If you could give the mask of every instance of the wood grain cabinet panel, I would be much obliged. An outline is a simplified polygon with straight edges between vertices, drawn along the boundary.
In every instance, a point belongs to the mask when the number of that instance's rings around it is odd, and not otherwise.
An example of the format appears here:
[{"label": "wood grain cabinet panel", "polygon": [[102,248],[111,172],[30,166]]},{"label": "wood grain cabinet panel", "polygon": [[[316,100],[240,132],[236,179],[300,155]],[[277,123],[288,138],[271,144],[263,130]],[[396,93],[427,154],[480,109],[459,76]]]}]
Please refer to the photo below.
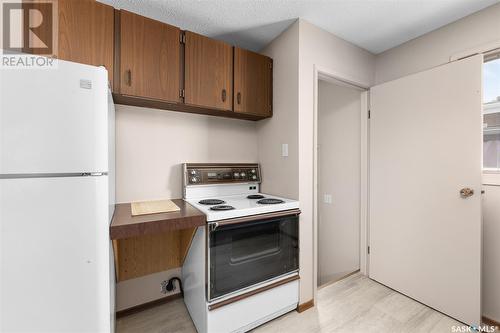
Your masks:
[{"label": "wood grain cabinet panel", "polygon": [[[57,0],[57,16],[58,22],[55,41],[52,37],[52,22],[45,24],[36,30],[36,35],[42,42],[51,44],[53,56],[59,59],[96,66],[104,66],[108,71],[110,82],[113,86],[114,54],[114,8],[93,0]],[[28,9],[35,9],[41,12],[44,20],[51,19],[50,13],[45,13],[52,8],[45,6],[42,0],[26,2],[23,6],[26,14]],[[46,55],[44,53],[32,50],[25,47],[22,52]],[[37,39],[29,39],[39,48]],[[23,24],[28,25],[27,19]],[[29,31],[27,26],[24,31]]]},{"label": "wood grain cabinet panel", "polygon": [[189,228],[156,234],[150,234],[142,236],[116,240],[113,241],[114,254],[115,258],[115,266],[117,277],[117,281],[123,281],[179,267],[182,267],[197,228]]},{"label": "wood grain cabinet panel", "polygon": [[58,28],[58,47],[57,56],[59,59],[97,66],[103,66],[108,70],[109,80],[113,86],[114,38],[114,11],[113,7],[91,0],[58,0],[59,25]]},{"label": "wood grain cabinet panel", "polygon": [[232,46],[221,41],[219,41],[187,31],[185,34],[185,103],[192,105],[225,110],[232,110],[232,97],[233,61]]},{"label": "wood grain cabinet panel", "polygon": [[251,114],[266,117],[272,116],[272,59],[266,56],[236,47],[234,49],[234,111],[240,113]]},{"label": "wood grain cabinet panel", "polygon": [[129,12],[122,10],[120,16],[120,94],[171,102],[180,102],[180,29],[176,27]]}]

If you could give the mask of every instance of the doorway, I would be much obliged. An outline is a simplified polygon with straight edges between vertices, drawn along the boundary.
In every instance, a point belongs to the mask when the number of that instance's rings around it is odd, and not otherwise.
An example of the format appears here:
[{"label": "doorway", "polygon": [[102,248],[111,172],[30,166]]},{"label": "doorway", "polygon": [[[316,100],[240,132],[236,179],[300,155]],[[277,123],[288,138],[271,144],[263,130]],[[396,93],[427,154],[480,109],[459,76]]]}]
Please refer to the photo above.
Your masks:
[{"label": "doorway", "polygon": [[361,189],[362,162],[361,155],[362,146],[361,141],[362,135],[361,112],[363,105],[362,95],[364,90],[351,85],[333,80],[325,80],[320,78],[318,82],[317,127],[317,187],[316,191],[318,231],[317,236],[318,266],[316,283],[318,287],[330,284],[360,270],[360,253]]},{"label": "doorway", "polygon": [[500,278],[500,244],[498,240],[500,236],[500,194],[500,54],[498,50],[492,54],[485,55],[485,63],[483,67],[483,189],[482,201],[483,225],[482,305],[483,321],[500,321],[500,288],[498,282]]}]

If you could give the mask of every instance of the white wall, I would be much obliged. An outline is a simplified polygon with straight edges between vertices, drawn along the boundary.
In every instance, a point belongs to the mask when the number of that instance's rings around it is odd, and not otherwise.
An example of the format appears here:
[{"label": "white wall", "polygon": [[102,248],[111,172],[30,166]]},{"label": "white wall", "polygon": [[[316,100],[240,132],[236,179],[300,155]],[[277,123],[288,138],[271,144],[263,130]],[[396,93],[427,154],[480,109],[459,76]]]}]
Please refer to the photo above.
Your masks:
[{"label": "white wall", "polygon": [[162,281],[167,281],[173,277],[181,277],[181,268],[175,268],[168,270],[136,278],[123,281],[116,284],[116,311],[128,309],[132,307],[150,302],[160,298],[180,293],[180,291],[177,287],[177,282],[175,282],[176,288],[177,289],[167,294],[162,294],[160,285]]},{"label": "white wall", "polygon": [[240,120],[168,111],[117,105],[116,110],[116,199],[118,203],[163,198],[182,198],[182,171],[181,164],[185,162],[258,162],[256,123],[252,121]]},{"label": "white wall", "polygon": [[314,129],[314,70],[315,66],[332,75],[351,81],[363,86],[371,86],[374,81],[374,72],[375,58],[372,54],[337,37],[303,20],[299,20],[299,35],[299,129],[299,198],[302,210],[300,235],[301,239],[301,290],[300,301],[305,302],[313,298],[316,285],[314,259],[317,255],[314,243],[313,206],[313,185],[314,165],[313,161]]},{"label": "white wall", "polygon": [[[257,122],[258,142],[258,152],[259,160],[262,166],[262,188],[263,192],[295,199],[299,199],[298,179],[299,175],[298,154],[298,74],[299,48],[299,24],[298,20],[261,52],[273,58],[273,117]],[[284,142],[289,145],[289,157],[281,157],[281,146]]]},{"label": "white wall", "polygon": [[[318,92],[318,280],[318,286],[338,279],[360,268],[359,246],[360,236],[360,183],[361,161],[360,157],[361,137],[360,127],[361,91],[353,88],[336,85],[320,80]],[[331,203],[325,202],[323,197],[327,194],[332,195]]]},{"label": "white wall", "polygon": [[381,83],[437,66],[448,62],[450,57],[454,54],[486,44],[497,41],[500,43],[500,3],[499,4],[489,7],[455,22],[384,52],[378,55],[376,59],[376,82]]},{"label": "white wall", "polygon": [[[134,107],[130,106],[116,105],[116,199],[118,203],[165,198],[182,198],[182,171],[181,164],[185,162],[258,162],[256,122],[168,111]],[[117,311],[166,296],[160,292],[160,282],[174,276],[180,276],[180,269],[175,269],[117,283]]]},{"label": "white wall", "polygon": [[[302,212],[300,234],[300,304],[313,299],[316,285],[314,266],[315,257],[313,215],[313,155],[314,121],[313,109],[314,103],[314,65],[318,66],[332,74],[368,87],[374,83],[375,56],[368,52],[345,41],[305,21],[300,19],[262,51],[274,59],[274,78],[273,82],[274,96],[273,104],[274,114],[272,119],[260,122],[258,126],[258,143],[259,157],[264,173],[273,172],[264,176],[263,189],[267,192],[299,199]],[[287,159],[280,156],[281,143],[288,143],[290,155]]]},{"label": "white wall", "polygon": [[483,176],[483,189],[485,192],[482,197],[483,199],[483,273],[482,279],[483,296],[482,303],[483,316],[496,321],[500,323],[500,240],[500,173],[485,173]]},{"label": "white wall", "polygon": [[483,315],[488,318],[493,320],[500,321],[500,183],[497,185],[484,185],[483,206],[483,283]]}]

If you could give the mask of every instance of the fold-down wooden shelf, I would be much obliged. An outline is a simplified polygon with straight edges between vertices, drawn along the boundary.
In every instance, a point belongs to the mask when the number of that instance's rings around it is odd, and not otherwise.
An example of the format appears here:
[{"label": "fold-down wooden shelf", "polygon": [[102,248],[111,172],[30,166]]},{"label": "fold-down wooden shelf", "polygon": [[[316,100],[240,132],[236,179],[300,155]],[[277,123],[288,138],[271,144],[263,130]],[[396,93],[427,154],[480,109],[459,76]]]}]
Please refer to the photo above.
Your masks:
[{"label": "fold-down wooden shelf", "polygon": [[197,227],[206,225],[206,218],[204,214],[181,199],[172,200],[181,210],[174,212],[132,216],[130,203],[117,204],[110,228],[110,237],[113,242],[117,280],[122,281],[182,266]]},{"label": "fold-down wooden shelf", "polygon": [[151,214],[146,215],[132,216],[130,203],[116,204],[115,211],[110,228],[110,237],[114,240],[161,233],[164,232],[201,226],[206,224],[206,218],[204,214],[180,198],[171,200],[180,208],[180,211],[175,212]]}]

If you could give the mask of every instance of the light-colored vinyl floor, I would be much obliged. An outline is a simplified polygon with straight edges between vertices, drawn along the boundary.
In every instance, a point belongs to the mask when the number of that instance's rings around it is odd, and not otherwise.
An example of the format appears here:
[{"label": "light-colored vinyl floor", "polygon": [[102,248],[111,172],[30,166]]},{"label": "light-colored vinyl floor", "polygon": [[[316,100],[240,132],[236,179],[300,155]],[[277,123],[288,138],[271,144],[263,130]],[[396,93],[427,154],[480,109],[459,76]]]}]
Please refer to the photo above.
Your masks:
[{"label": "light-colored vinyl floor", "polygon": [[[452,328],[464,325],[432,309],[394,291],[358,273],[345,279],[321,288],[318,292],[317,306],[299,314],[295,310],[252,331],[256,333],[266,333],[271,332],[288,333],[295,332],[299,333],[334,332],[364,333],[371,332],[395,333],[412,332],[439,333],[452,332]],[[117,320],[117,333],[137,332],[146,333],[165,333],[169,332],[188,333],[197,333],[182,300],[178,300],[135,314]]]}]

